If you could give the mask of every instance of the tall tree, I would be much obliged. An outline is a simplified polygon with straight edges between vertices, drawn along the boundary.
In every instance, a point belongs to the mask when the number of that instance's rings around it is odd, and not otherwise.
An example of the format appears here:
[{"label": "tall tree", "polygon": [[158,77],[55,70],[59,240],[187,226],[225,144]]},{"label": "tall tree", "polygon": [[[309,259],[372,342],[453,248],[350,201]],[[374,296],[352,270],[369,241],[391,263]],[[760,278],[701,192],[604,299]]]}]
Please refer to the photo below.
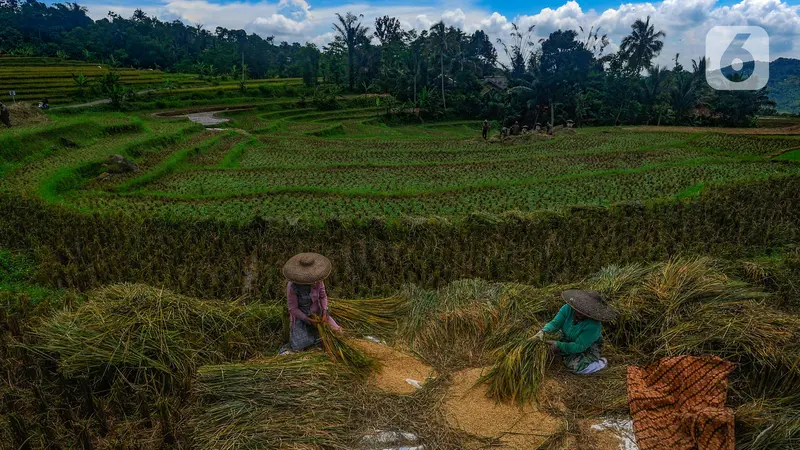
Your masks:
[{"label": "tall tree", "polygon": [[444,67],[444,58],[449,48],[454,45],[455,41],[451,32],[450,34],[441,20],[430,28],[429,41],[429,50],[433,55],[439,59],[440,65],[441,93],[443,106],[446,111],[445,83],[446,77]]},{"label": "tall tree", "polygon": [[510,44],[506,44],[502,39],[498,38],[497,42],[502,46],[506,55],[510,62],[510,68],[506,67],[506,70],[511,78],[520,79],[526,71],[526,65],[531,55],[535,43],[532,39],[535,25],[532,25],[525,29],[521,28],[515,23],[511,23],[512,30],[509,35],[510,39]]},{"label": "tall tree", "polygon": [[403,34],[402,28],[400,22],[397,18],[386,15],[381,17],[377,17],[375,20],[375,31],[373,34],[380,42],[384,46],[394,41],[396,41],[402,38]]},{"label": "tall tree", "polygon": [[[668,71],[663,70],[660,66],[656,65],[649,69],[649,76],[643,80],[643,99],[648,108],[648,123],[656,114],[656,105],[660,102],[666,83]],[[658,122],[660,125],[660,116]]]},{"label": "tall tree", "polygon": [[348,65],[348,87],[351,92],[354,88],[355,71],[354,62],[356,48],[360,40],[366,39],[370,28],[363,26],[360,20],[364,16],[360,14],[357,16],[348,11],[344,17],[338,13],[336,15],[339,22],[333,24],[334,29],[338,32],[340,37],[347,47]]},{"label": "tall tree", "polygon": [[654,25],[650,25],[650,17],[648,16],[645,22],[637,19],[632,26],[632,30],[631,34],[623,38],[620,47],[620,52],[624,55],[627,60],[627,67],[632,73],[637,74],[643,69],[647,69],[651,67],[653,58],[659,54],[664,47],[663,38],[667,35],[662,31],[655,31]]}]

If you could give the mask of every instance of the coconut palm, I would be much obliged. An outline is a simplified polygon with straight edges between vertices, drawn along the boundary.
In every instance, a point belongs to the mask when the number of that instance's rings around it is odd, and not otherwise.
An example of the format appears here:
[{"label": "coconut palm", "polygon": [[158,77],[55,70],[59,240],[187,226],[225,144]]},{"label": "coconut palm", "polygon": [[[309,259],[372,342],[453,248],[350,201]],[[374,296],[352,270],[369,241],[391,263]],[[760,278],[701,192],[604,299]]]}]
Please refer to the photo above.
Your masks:
[{"label": "coconut palm", "polygon": [[348,54],[348,87],[351,92],[354,88],[354,59],[356,47],[361,40],[368,39],[367,35],[369,31],[369,27],[363,26],[360,21],[363,15],[355,15],[349,12],[344,17],[337,13],[336,15],[340,24],[333,23],[333,27],[339,34],[339,36],[346,45]]},{"label": "coconut palm", "polygon": [[417,106],[417,82],[422,64],[423,50],[418,39],[410,44],[403,54],[403,59],[407,72],[413,75],[413,99],[415,107]]},{"label": "coconut palm", "polygon": [[647,105],[649,109],[649,115],[648,122],[654,116],[656,105],[659,101],[666,86],[668,72],[663,70],[660,66],[656,65],[649,69],[649,76],[643,80],[643,98],[645,105]]},{"label": "coconut palm", "polygon": [[429,51],[434,57],[438,57],[440,64],[441,92],[443,107],[446,111],[445,86],[444,55],[448,52],[448,48],[456,44],[452,33],[448,33],[447,29],[441,20],[430,28],[429,43]]},{"label": "coconut palm", "polygon": [[644,23],[638,18],[632,26],[632,33],[621,40],[620,53],[624,55],[628,63],[628,69],[632,72],[637,74],[643,69],[651,68],[653,58],[657,56],[663,48],[663,38],[667,35],[662,31],[656,32],[653,25],[650,24],[650,18],[649,15]]}]

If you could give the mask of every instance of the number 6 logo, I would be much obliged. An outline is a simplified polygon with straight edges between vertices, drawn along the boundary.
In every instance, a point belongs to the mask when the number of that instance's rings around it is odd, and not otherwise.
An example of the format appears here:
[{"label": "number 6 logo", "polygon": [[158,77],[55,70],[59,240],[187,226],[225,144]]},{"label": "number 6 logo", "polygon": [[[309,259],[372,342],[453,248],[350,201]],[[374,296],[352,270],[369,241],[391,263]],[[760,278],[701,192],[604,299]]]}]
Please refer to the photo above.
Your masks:
[{"label": "number 6 logo", "polygon": [[711,29],[706,36],[706,54],[708,59],[706,67],[706,80],[711,87],[717,90],[758,90],[766,86],[769,79],[769,36],[763,28],[755,26],[718,26]]}]

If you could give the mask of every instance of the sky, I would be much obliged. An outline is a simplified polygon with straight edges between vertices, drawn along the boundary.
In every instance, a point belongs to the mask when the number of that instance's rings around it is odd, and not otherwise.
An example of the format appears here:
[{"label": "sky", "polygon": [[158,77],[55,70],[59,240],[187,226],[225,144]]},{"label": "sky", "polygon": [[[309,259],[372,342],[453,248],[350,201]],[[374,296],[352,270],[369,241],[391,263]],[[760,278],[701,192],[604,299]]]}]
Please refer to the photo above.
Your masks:
[{"label": "sky", "polygon": [[608,34],[611,44],[607,51],[615,51],[635,20],[650,17],[656,28],[666,33],[664,49],[656,62],[664,66],[673,67],[676,53],[680,53],[680,64],[691,67],[691,60],[705,55],[706,35],[714,26],[761,26],[769,34],[769,60],[784,57],[800,58],[800,0],[667,0],[660,2],[642,2],[624,3],[607,0],[556,1],[480,0],[457,1],[451,0],[414,1],[382,0],[90,0],[79,3],[88,7],[90,16],[95,19],[104,18],[110,10],[129,17],[136,8],[167,22],[177,19],[191,25],[202,24],[212,32],[216,26],[241,29],[264,36],[275,36],[276,41],[311,42],[323,46],[335,37],[331,25],[337,12],[363,14],[364,23],[373,25],[375,17],[386,15],[397,17],[406,29],[423,30],[442,19],[447,25],[457,26],[470,33],[478,29],[485,30],[494,40],[508,37],[512,21],[523,27],[535,25],[535,38],[544,37],[556,29],[588,30],[592,27],[599,28],[602,34]]}]

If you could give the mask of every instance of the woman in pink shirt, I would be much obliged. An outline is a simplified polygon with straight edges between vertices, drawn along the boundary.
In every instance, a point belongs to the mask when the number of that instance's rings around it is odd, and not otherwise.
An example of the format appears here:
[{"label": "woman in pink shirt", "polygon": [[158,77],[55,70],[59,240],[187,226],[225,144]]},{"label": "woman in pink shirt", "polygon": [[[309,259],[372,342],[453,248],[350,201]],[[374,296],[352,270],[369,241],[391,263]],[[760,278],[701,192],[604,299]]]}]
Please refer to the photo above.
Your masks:
[{"label": "woman in pink shirt", "polygon": [[296,351],[302,350],[318,343],[319,337],[312,315],[321,318],[337,331],[342,330],[328,312],[328,298],[323,280],[331,273],[331,262],[325,257],[316,253],[301,253],[288,260],[283,269],[283,273],[287,281],[287,302],[290,320],[289,344],[282,349],[281,353],[291,350]]}]

